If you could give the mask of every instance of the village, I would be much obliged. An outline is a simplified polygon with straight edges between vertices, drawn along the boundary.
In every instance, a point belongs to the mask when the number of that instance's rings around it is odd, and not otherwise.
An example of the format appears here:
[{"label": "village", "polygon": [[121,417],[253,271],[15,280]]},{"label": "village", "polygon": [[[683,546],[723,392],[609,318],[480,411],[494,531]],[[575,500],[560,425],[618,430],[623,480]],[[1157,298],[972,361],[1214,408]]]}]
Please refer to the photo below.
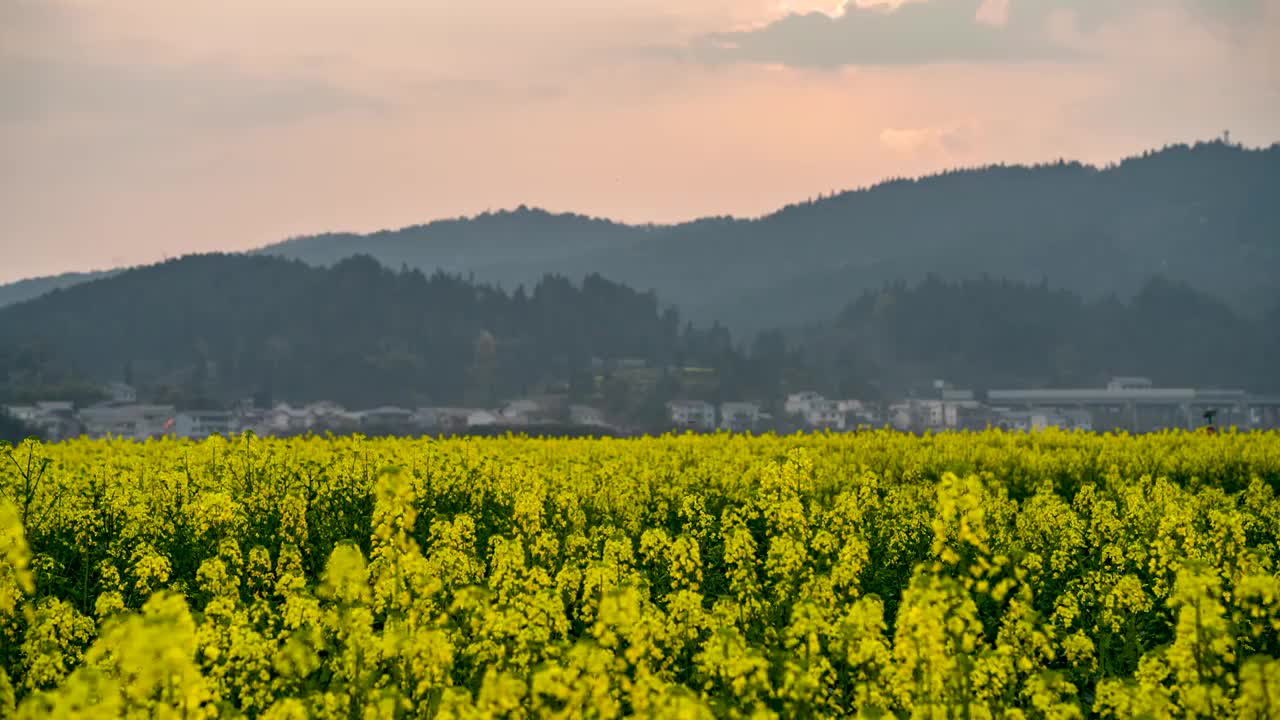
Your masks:
[{"label": "village", "polygon": [[848,431],[886,427],[914,433],[998,428],[1010,431],[1033,431],[1053,427],[1066,430],[1147,432],[1212,426],[1244,430],[1280,428],[1280,396],[1259,396],[1236,390],[1155,387],[1148,378],[1113,378],[1104,388],[972,391],[936,381],[928,394],[885,403],[829,398],[811,390],[791,393],[769,406],[758,402],[685,399],[666,402],[666,423],[659,427],[637,428],[617,422],[595,404],[569,403],[563,394],[515,399],[496,408],[383,406],[355,411],[327,401],[296,405],[281,403],[263,409],[246,400],[229,409],[183,410],[172,405],[140,403],[135,388],[116,382],[103,387],[107,400],[83,407],[59,399],[4,407],[6,412],[50,441],[80,437],[142,440],[167,436],[194,439],[251,432],[260,436],[292,436],[324,433],[411,436],[435,436],[512,433],[628,436],[656,432],[747,432]]}]

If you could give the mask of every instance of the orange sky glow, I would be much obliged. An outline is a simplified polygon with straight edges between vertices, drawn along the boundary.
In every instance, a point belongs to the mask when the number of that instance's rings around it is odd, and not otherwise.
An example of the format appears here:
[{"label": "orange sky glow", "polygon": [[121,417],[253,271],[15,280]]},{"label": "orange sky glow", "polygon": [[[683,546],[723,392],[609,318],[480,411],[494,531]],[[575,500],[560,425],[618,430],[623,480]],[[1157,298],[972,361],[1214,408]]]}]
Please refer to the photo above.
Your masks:
[{"label": "orange sky glow", "polygon": [[1100,163],[1164,144],[1217,137],[1225,130],[1247,145],[1268,145],[1280,139],[1280,1],[1136,0],[1128,3],[1052,0],[774,1],[752,0],[615,0],[609,3],[422,0],[0,0],[0,280],[140,263],[197,251],[249,249],[300,234],[337,230],[369,231],[525,204],[639,222],[667,222],[715,214],[757,215],[818,194],[958,166],[1071,158]]}]

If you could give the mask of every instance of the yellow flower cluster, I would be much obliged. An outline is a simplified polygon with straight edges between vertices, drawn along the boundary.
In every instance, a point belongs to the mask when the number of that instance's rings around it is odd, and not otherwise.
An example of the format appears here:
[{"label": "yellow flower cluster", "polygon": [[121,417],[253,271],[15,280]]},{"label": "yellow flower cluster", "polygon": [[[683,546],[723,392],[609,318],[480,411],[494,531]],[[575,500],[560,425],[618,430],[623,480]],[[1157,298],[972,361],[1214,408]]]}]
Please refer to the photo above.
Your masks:
[{"label": "yellow flower cluster", "polygon": [[665,437],[638,440],[258,438],[133,442],[106,440],[0,448],[0,578],[0,718],[588,718],[1036,718],[1280,718],[1280,435],[1262,433],[1103,435],[1049,431],[908,436],[883,431],[841,435]]}]

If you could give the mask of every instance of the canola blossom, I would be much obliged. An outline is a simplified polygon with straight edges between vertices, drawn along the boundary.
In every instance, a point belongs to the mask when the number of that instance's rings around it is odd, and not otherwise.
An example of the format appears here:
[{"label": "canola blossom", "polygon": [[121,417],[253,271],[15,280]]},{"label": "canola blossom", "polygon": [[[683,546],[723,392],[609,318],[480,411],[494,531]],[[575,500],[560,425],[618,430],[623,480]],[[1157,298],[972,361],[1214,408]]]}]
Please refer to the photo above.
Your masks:
[{"label": "canola blossom", "polygon": [[636,715],[663,718],[1280,718],[1280,435],[1270,433],[1099,435],[1055,431],[1021,434],[994,432],[913,437],[889,432],[799,436],[671,436],[636,440],[255,438],[133,442],[83,440],[0,449],[0,718],[604,718]]}]

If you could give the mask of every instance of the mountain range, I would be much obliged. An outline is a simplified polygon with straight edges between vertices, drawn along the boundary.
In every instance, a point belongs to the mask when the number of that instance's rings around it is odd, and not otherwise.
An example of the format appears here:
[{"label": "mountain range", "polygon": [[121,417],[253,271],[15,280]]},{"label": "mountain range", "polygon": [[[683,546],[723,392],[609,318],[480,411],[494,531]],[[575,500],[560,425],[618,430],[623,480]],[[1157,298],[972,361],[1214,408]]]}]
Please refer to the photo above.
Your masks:
[{"label": "mountain range", "polygon": [[[830,320],[856,294],[897,281],[915,282],[931,274],[954,280],[987,276],[1048,284],[1089,297],[1131,297],[1148,278],[1159,275],[1220,299],[1246,314],[1259,314],[1280,292],[1280,144],[1254,150],[1218,141],[1166,147],[1101,168],[1074,162],[962,169],[917,179],[900,179],[791,205],[757,219],[718,217],[671,225],[630,225],[573,214],[557,214],[527,207],[367,234],[331,233],[289,239],[256,252],[325,267],[361,253],[389,267],[442,271],[506,289],[531,285],[549,273],[576,280],[593,273],[656,295],[697,322],[719,321],[740,332]],[[0,306],[97,276],[87,274],[37,279],[0,287]]]}]

